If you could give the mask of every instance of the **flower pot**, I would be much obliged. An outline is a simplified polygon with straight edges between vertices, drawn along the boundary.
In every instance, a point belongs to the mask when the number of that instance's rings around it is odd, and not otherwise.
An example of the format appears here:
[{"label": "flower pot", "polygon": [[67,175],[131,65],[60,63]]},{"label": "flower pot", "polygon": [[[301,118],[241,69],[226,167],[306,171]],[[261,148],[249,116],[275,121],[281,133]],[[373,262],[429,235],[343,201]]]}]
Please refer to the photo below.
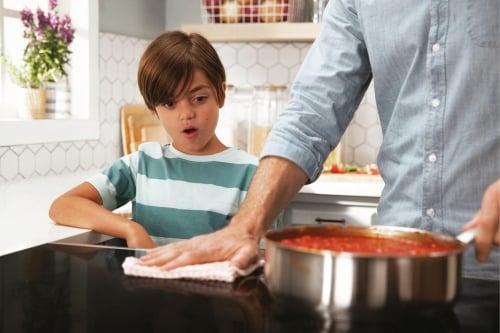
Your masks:
[{"label": "flower pot", "polygon": [[20,88],[20,95],[18,98],[18,113],[21,118],[28,118],[37,119],[46,118],[46,90],[43,88]]},{"label": "flower pot", "polygon": [[46,112],[48,118],[58,119],[69,118],[71,111],[71,92],[69,86],[65,83],[61,83],[58,82],[54,83],[46,83],[45,87],[47,94],[47,103]]}]

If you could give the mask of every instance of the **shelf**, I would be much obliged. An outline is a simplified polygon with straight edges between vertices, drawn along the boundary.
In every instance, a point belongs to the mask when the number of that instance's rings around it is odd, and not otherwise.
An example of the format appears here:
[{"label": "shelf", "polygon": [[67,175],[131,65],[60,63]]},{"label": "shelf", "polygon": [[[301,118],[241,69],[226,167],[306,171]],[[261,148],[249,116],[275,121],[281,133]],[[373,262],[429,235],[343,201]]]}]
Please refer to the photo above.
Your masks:
[{"label": "shelf", "polygon": [[200,33],[212,42],[312,42],[316,37],[319,32],[320,24],[316,23],[277,23],[231,24],[188,24],[180,26],[182,30],[189,33],[194,32]]}]

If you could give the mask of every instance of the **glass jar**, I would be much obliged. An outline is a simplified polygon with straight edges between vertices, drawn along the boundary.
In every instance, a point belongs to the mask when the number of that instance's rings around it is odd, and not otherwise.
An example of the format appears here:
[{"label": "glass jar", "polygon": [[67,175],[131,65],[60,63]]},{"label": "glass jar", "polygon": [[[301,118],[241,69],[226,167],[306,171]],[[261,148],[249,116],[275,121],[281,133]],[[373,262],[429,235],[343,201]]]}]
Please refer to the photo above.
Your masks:
[{"label": "glass jar", "polygon": [[217,136],[224,145],[247,151],[249,109],[250,109],[253,97],[253,87],[249,86],[240,87],[229,84],[226,87],[226,96],[224,105],[219,112],[219,120],[215,132]]},{"label": "glass jar", "polygon": [[343,153],[344,155],[344,139],[342,138],[334,150],[331,151],[327,157],[323,165],[323,171],[326,172],[330,172],[333,165],[337,165],[338,166],[343,165],[344,158]]},{"label": "glass jar", "polygon": [[235,87],[231,84],[227,84],[226,86],[224,106],[219,110],[219,118],[215,133],[219,139],[224,145],[229,146],[233,146],[234,144],[233,130],[234,126],[234,119],[233,115],[234,103]]},{"label": "glass jar", "polygon": [[288,11],[288,22],[311,22],[318,23],[322,21],[323,12],[329,0],[289,0]]},{"label": "glass jar", "polygon": [[250,110],[249,120],[248,147],[248,151],[252,154],[259,156],[269,133],[279,114],[285,106],[287,95],[287,91],[286,86],[265,85],[254,87],[254,95],[255,107]]}]

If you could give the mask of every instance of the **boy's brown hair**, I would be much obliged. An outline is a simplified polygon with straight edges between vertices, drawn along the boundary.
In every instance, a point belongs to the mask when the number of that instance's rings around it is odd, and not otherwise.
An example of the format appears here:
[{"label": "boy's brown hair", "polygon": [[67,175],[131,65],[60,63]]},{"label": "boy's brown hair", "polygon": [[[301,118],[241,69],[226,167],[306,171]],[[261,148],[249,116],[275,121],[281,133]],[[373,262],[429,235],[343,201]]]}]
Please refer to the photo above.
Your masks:
[{"label": "boy's brown hair", "polygon": [[223,106],[225,98],[224,84],[226,80],[225,69],[216,51],[210,42],[204,37],[196,33],[187,34],[181,31],[168,31],[160,35],[151,42],[144,52],[140,60],[138,72],[138,85],[147,107],[156,113],[155,107],[168,102],[175,101],[185,94],[191,83],[195,69],[202,70],[212,85],[219,107]]}]

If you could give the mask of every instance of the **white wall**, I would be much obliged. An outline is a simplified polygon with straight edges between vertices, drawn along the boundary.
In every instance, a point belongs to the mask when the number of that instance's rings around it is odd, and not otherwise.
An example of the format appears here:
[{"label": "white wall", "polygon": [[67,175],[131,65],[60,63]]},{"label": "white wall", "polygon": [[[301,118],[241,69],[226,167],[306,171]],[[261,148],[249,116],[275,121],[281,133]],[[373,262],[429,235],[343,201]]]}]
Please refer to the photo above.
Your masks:
[{"label": "white wall", "polygon": [[[133,37],[150,39],[154,37],[165,29],[166,24],[165,7],[165,0],[104,0],[99,2],[99,9],[100,17],[99,24],[100,32],[118,34]],[[177,3],[182,5],[184,3],[179,0]]]}]

